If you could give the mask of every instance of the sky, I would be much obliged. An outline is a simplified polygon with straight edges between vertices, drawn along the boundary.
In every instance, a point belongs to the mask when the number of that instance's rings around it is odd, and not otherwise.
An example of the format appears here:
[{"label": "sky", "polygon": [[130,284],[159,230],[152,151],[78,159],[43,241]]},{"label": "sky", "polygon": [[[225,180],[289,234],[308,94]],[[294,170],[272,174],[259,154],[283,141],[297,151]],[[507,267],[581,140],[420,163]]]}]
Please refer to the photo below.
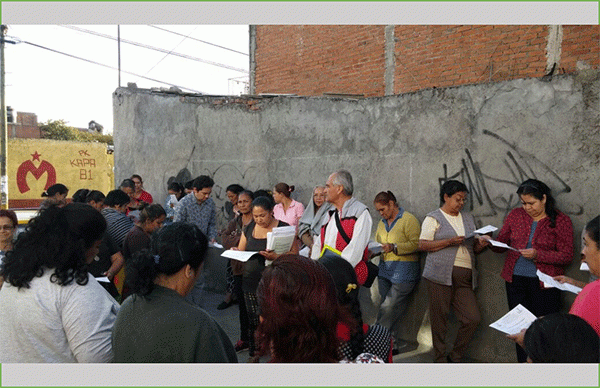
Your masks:
[{"label": "sky", "polygon": [[[113,128],[112,107],[112,94],[119,85],[118,71],[31,45],[26,42],[113,67],[118,69],[117,25],[8,25],[7,35],[22,43],[5,45],[6,105],[12,107],[15,111],[36,113],[40,122],[62,119],[73,127],[86,128],[91,119],[103,125],[105,133],[111,133]],[[176,85],[186,92],[200,92],[204,94],[237,95],[244,93],[248,80],[249,58],[248,25],[174,25],[143,24],[141,25],[120,25],[121,47],[121,86],[126,87],[131,81],[141,88],[168,87]],[[130,41],[167,51],[163,52],[130,44],[123,41]],[[191,59],[181,57],[176,54],[188,55]],[[96,36],[95,32],[112,38]],[[143,79],[141,75],[155,80]],[[128,74],[122,71],[133,73],[140,76]]]}]

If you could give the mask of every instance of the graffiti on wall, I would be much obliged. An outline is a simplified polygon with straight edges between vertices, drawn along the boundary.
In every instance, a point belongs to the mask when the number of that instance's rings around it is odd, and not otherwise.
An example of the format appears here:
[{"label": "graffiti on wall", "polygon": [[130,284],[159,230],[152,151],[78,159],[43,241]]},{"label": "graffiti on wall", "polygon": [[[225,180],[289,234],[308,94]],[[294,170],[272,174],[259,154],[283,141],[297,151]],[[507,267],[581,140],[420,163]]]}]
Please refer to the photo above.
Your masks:
[{"label": "graffiti on wall", "polygon": [[[515,191],[523,181],[532,178],[542,180],[550,187],[555,198],[571,192],[571,188],[554,170],[534,156],[498,135],[485,129],[482,134],[492,141],[489,147],[498,147],[504,154],[502,161],[503,169],[493,168],[483,169],[480,162],[475,160],[470,149],[465,149],[465,156],[461,160],[460,168],[456,171],[450,173],[447,164],[443,164],[443,176],[438,178],[440,186],[447,180],[456,179],[464,182],[469,191],[469,198],[468,209],[475,215],[483,217],[500,215],[504,216],[513,208],[521,203]],[[578,215],[583,214],[583,206],[569,203],[564,210],[565,214]]]}]

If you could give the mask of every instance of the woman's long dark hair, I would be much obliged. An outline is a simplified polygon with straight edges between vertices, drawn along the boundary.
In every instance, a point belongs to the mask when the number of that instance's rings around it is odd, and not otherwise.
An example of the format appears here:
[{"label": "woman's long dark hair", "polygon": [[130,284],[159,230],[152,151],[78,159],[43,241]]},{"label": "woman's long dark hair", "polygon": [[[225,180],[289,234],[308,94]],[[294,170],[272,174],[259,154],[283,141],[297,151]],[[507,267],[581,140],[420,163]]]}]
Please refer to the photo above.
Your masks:
[{"label": "woman's long dark hair", "polygon": [[166,226],[161,229],[153,236],[150,250],[145,249],[134,254],[132,259],[127,263],[125,268],[127,283],[132,293],[144,296],[149,294],[154,289],[154,281],[159,274],[172,275],[176,273],[188,264],[197,272],[205,258],[208,247],[208,240],[198,227],[192,224],[178,222]]},{"label": "woman's long dark hair", "polygon": [[340,319],[341,310],[337,302],[336,292],[333,280],[326,268],[318,262],[296,255],[285,255],[274,261],[272,265],[266,268],[259,284],[257,294],[262,320],[257,329],[257,336],[261,353],[272,349],[272,362],[287,362],[314,363],[337,362],[342,358],[338,351],[340,342],[336,334],[337,325]]},{"label": "woman's long dark hair", "polygon": [[338,302],[342,310],[350,314],[353,321],[348,319],[347,323],[351,323],[350,327],[351,333],[349,344],[352,353],[350,358],[354,359],[363,352],[364,344],[364,336],[362,316],[359,303],[359,288],[355,270],[349,262],[342,258],[337,256],[325,256],[318,260],[329,272],[334,280]]},{"label": "woman's long dark hair", "polygon": [[555,206],[555,200],[552,195],[549,187],[544,183],[536,179],[528,179],[521,184],[518,188],[516,193],[520,196],[521,195],[530,195],[539,200],[543,200],[543,196],[546,195],[545,212],[548,216],[550,220],[550,225],[553,229],[556,225],[556,220],[558,212]]},{"label": "woman's long dark hair", "polygon": [[106,228],[106,222],[103,216],[91,206],[79,203],[72,203],[62,208],[53,205],[41,211],[39,215],[30,221],[25,232],[20,234],[12,251],[7,252],[0,274],[13,286],[29,288],[30,281],[35,277],[41,277],[45,270],[54,270],[51,281],[61,285],[69,285],[74,279],[78,285],[85,285],[88,281],[88,273],[86,269],[85,255],[95,242],[101,239]]}]

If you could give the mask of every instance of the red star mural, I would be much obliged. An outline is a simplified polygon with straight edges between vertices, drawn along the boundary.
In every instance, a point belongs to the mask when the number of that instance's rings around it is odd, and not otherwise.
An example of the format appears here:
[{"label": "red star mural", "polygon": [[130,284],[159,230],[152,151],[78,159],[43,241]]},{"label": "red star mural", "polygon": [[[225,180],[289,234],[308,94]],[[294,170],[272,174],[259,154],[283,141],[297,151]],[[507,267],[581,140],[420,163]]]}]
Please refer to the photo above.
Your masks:
[{"label": "red star mural", "polygon": [[32,160],[35,160],[40,161],[40,158],[41,154],[38,154],[36,150],[34,154],[31,154],[32,158]]}]

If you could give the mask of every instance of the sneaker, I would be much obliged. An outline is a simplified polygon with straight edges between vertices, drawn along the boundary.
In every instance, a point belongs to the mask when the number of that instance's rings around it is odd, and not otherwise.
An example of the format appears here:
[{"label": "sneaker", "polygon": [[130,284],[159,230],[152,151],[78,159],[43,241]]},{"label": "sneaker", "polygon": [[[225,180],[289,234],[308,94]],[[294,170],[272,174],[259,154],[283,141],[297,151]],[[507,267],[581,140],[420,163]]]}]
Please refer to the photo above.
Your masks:
[{"label": "sneaker", "polygon": [[240,352],[244,350],[249,349],[249,343],[240,339],[237,342],[234,346],[234,348],[236,352]]}]

